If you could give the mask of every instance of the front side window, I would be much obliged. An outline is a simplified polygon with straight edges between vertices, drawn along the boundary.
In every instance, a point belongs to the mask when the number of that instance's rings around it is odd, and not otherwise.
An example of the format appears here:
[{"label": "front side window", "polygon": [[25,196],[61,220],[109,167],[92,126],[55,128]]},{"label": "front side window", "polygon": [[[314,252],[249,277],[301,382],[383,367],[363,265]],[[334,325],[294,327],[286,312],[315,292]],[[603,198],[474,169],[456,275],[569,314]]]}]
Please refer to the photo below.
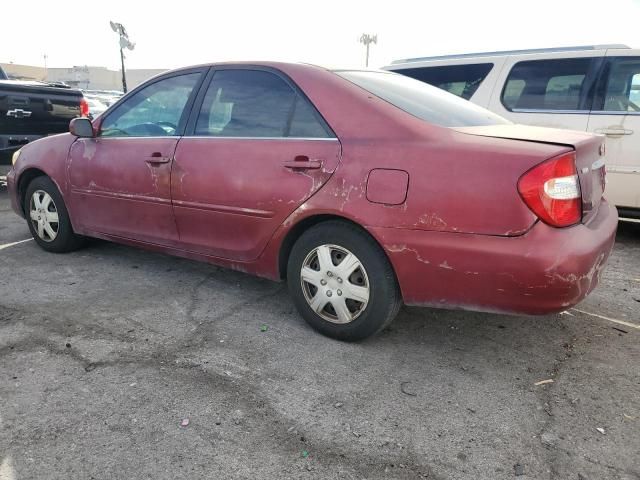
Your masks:
[{"label": "front side window", "polygon": [[197,120],[194,134],[200,136],[262,138],[300,137],[323,138],[328,137],[328,132],[314,108],[280,77],[268,71],[240,69],[242,70],[221,70],[215,73],[205,95]]},{"label": "front side window", "polygon": [[493,67],[493,63],[486,63],[482,64],[456,65],[426,67],[401,69],[395,72],[427,83],[454,94],[467,100],[471,98]]},{"label": "front side window", "polygon": [[575,58],[571,59],[561,59],[526,61],[517,63],[510,72],[502,93],[502,103],[509,110],[547,110],[551,111],[576,110],[589,110],[593,75],[591,73],[594,62],[594,58]]},{"label": "front side window", "polygon": [[179,134],[179,126],[185,107],[193,89],[199,80],[201,73],[192,73],[162,79],[138,91],[109,113],[102,123],[100,135],[104,137],[127,137],[174,136]]},{"label": "front side window", "polygon": [[508,120],[468,101],[426,83],[395,73],[380,71],[335,71],[340,76],[400,109],[416,117],[436,125],[447,127],[479,126],[511,123]]},{"label": "front side window", "polygon": [[598,106],[594,109],[615,112],[640,112],[640,57],[618,57],[610,59],[604,71],[606,72],[604,95],[604,99],[602,107]]}]

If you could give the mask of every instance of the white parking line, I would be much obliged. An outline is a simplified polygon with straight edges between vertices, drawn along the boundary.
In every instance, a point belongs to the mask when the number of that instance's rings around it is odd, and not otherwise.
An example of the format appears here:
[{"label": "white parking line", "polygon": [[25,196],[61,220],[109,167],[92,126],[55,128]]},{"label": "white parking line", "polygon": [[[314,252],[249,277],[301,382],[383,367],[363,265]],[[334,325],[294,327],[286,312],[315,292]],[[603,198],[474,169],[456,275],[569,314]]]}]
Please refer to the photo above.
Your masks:
[{"label": "white parking line", "polygon": [[615,319],[601,315],[588,312],[573,308],[574,311],[587,315],[595,317],[613,322],[622,325],[632,328],[640,330],[640,325],[639,325],[621,320]]},{"label": "white parking line", "polygon": [[29,239],[22,240],[15,242],[4,244],[0,245],[0,250],[3,250],[12,246],[27,242],[33,240],[33,238],[29,238]]}]

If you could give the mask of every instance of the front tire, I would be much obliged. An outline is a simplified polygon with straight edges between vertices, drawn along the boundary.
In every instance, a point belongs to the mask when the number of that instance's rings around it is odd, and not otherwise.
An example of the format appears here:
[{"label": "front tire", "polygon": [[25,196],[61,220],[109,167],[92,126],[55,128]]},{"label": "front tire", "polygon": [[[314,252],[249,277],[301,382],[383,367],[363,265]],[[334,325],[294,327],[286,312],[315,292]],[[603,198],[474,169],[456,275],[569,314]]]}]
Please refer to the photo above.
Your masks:
[{"label": "front tire", "polygon": [[350,341],[362,340],[381,331],[395,318],[402,303],[397,281],[392,266],[380,246],[364,231],[358,227],[342,221],[329,221],[318,224],[303,233],[294,245],[288,260],[287,276],[289,290],[295,305],[302,316],[313,328],[325,335],[339,340]]},{"label": "front tire", "polygon": [[26,190],[24,201],[24,209],[30,231],[34,239],[42,249],[50,252],[59,253],[69,252],[80,248],[84,242],[83,237],[76,235],[73,231],[68,213],[62,197],[56,186],[50,178],[45,176],[40,176],[31,181]]}]

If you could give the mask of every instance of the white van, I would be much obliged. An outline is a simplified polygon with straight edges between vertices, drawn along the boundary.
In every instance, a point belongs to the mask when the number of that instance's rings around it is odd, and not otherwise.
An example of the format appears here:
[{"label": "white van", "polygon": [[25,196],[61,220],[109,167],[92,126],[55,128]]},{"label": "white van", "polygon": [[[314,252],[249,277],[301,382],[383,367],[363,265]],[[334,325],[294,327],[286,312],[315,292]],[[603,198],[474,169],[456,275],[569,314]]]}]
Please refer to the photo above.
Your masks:
[{"label": "white van", "polygon": [[517,123],[588,131],[606,135],[607,198],[617,206],[621,217],[640,219],[640,50],[631,49],[624,45],[603,45],[454,55],[399,60],[384,68],[431,84],[469,100]]}]

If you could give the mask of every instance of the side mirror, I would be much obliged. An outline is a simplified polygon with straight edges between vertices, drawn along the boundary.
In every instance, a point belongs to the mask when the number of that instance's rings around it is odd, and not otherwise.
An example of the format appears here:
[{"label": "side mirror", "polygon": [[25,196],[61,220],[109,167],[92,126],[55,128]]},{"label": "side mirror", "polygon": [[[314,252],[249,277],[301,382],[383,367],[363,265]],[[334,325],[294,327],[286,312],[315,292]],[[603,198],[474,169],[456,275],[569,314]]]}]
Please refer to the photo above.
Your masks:
[{"label": "side mirror", "polygon": [[79,137],[90,138],[94,137],[94,132],[93,127],[91,122],[88,118],[80,117],[72,119],[69,126],[69,130],[72,135]]}]

